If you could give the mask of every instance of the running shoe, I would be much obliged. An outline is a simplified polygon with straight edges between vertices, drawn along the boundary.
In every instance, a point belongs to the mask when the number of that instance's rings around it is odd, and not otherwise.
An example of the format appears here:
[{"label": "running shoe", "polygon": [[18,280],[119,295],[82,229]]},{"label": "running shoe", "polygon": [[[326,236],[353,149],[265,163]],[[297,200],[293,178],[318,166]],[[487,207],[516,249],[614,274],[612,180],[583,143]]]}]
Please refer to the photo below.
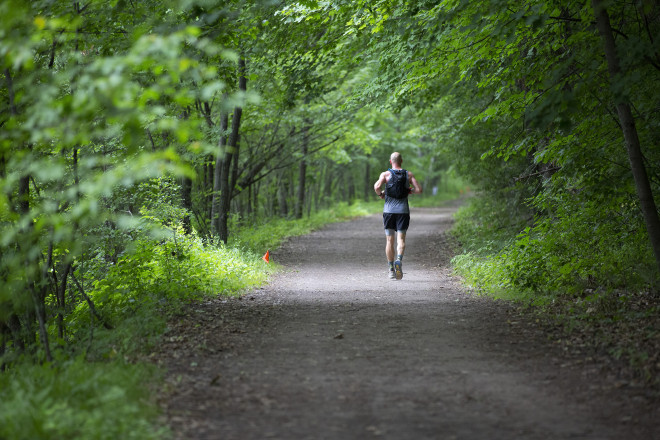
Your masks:
[{"label": "running shoe", "polygon": [[395,271],[394,268],[390,268],[389,271],[389,279],[396,279]]},{"label": "running shoe", "polygon": [[402,264],[401,260],[396,260],[394,264],[395,277],[397,280],[401,280],[403,276],[402,268]]}]

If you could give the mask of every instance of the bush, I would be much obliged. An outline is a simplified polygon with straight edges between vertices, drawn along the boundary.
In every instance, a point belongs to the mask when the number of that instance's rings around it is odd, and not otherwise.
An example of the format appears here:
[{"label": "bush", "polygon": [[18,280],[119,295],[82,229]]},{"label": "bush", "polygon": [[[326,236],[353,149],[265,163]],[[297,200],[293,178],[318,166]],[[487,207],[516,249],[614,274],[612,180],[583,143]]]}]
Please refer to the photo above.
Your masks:
[{"label": "bush", "polygon": [[642,221],[624,206],[618,210],[602,201],[592,202],[577,199],[564,201],[553,213],[530,225],[515,221],[516,216],[505,216],[502,212],[479,209],[489,204],[483,200],[475,200],[459,212],[453,232],[464,245],[465,254],[455,257],[452,261],[458,273],[474,286],[492,293],[508,289],[523,294],[577,294],[587,289],[599,288],[610,289],[643,289],[657,282],[655,264]]},{"label": "bush", "polygon": [[[150,334],[157,333],[163,324],[162,315],[179,309],[182,304],[213,295],[236,295],[247,288],[264,283],[271,269],[254,254],[242,252],[238,249],[222,246],[217,247],[203,243],[197,236],[173,235],[171,239],[161,240],[145,237],[137,239],[131,249],[119,257],[117,264],[110,267],[105,278],[98,278],[93,274],[88,274],[94,279],[89,296],[94,303],[99,314],[114,327],[124,327],[136,317],[136,324],[129,326],[139,341],[146,342]],[[84,335],[91,324],[88,302],[80,302],[73,313],[69,314],[68,323],[74,332],[80,332]]]},{"label": "bush", "polygon": [[129,439],[143,440],[164,438],[167,434],[163,428],[155,428],[155,419],[158,413],[157,406],[151,400],[145,383],[154,383],[155,369],[145,365],[129,365],[118,361],[106,363],[88,363],[81,356],[58,365],[20,365],[0,375],[0,399],[3,408],[0,412],[0,438],[18,440],[57,439],[72,438],[104,440]]}]

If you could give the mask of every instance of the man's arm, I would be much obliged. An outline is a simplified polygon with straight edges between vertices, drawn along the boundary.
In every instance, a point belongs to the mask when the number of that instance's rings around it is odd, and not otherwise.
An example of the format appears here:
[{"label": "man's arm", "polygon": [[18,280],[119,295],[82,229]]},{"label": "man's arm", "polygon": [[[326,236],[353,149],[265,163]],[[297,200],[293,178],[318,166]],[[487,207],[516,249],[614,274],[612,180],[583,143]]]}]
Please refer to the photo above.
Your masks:
[{"label": "man's arm", "polygon": [[411,172],[408,172],[408,175],[411,186],[411,194],[421,194],[422,192],[422,188],[420,184],[419,184],[414,176]]},{"label": "man's arm", "polygon": [[383,172],[375,183],[374,186],[374,190],[377,195],[381,198],[385,198],[384,193],[381,189],[382,185],[386,183],[386,180],[387,172]]}]

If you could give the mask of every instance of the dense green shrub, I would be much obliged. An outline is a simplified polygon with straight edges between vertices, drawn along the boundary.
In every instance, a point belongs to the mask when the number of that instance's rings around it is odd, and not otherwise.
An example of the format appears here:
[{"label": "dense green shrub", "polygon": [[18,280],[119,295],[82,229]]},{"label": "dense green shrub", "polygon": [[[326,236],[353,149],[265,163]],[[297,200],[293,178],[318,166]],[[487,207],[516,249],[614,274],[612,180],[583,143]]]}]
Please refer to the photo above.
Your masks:
[{"label": "dense green shrub", "polygon": [[[134,339],[145,342],[147,336],[162,326],[162,320],[153,319],[169,311],[178,310],[181,304],[213,295],[235,295],[247,288],[263,283],[271,269],[254,254],[242,252],[235,248],[205,244],[199,237],[173,233],[169,239],[159,239],[142,236],[118,259],[117,264],[111,266],[104,278],[93,273],[87,274],[93,281],[92,288],[88,293],[99,314],[114,327],[126,327],[126,321],[138,317],[138,322],[152,323],[155,327],[141,326],[140,337]],[[88,302],[81,302],[67,319],[72,331],[86,333],[91,324]],[[133,331],[139,330],[131,326]]]},{"label": "dense green shrub", "polygon": [[121,362],[87,362],[82,356],[53,365],[22,365],[20,369],[12,369],[0,375],[0,399],[2,409],[0,413],[0,438],[16,440],[53,439],[94,439],[101,440],[130,439],[143,440],[164,438],[167,434],[166,429],[156,427],[154,422],[157,415],[156,406],[149,396],[149,389],[144,386],[155,378],[155,369],[144,365],[132,365]]},{"label": "dense green shrub", "polygon": [[529,293],[576,294],[588,289],[642,289],[655,283],[655,264],[642,222],[637,213],[621,201],[596,200],[565,197],[550,215],[529,223],[512,221],[518,216],[505,215],[503,211],[480,209],[490,204],[482,198],[474,200],[459,212],[454,233],[464,245],[464,253],[454,258],[453,263],[457,271],[469,283],[488,292],[502,293],[506,290],[522,295]]}]

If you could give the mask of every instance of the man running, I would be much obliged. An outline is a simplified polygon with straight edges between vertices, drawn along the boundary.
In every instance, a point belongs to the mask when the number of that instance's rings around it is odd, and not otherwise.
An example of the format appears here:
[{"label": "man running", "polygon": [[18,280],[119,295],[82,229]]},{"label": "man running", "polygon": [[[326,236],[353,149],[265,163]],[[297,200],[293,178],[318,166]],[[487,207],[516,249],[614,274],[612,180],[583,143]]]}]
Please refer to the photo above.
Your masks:
[{"label": "man running", "polygon": [[[411,172],[401,168],[403,158],[399,152],[393,152],[390,157],[391,168],[382,173],[374,185],[374,189],[381,199],[385,199],[383,214],[383,220],[386,237],[386,254],[389,270],[389,278],[399,280],[403,277],[402,260],[405,248],[405,238],[410,219],[410,214],[408,202],[408,194],[422,194],[422,189]],[[395,233],[396,231],[397,249],[396,261],[394,257],[395,245]],[[385,183],[385,191],[380,189]]]}]

